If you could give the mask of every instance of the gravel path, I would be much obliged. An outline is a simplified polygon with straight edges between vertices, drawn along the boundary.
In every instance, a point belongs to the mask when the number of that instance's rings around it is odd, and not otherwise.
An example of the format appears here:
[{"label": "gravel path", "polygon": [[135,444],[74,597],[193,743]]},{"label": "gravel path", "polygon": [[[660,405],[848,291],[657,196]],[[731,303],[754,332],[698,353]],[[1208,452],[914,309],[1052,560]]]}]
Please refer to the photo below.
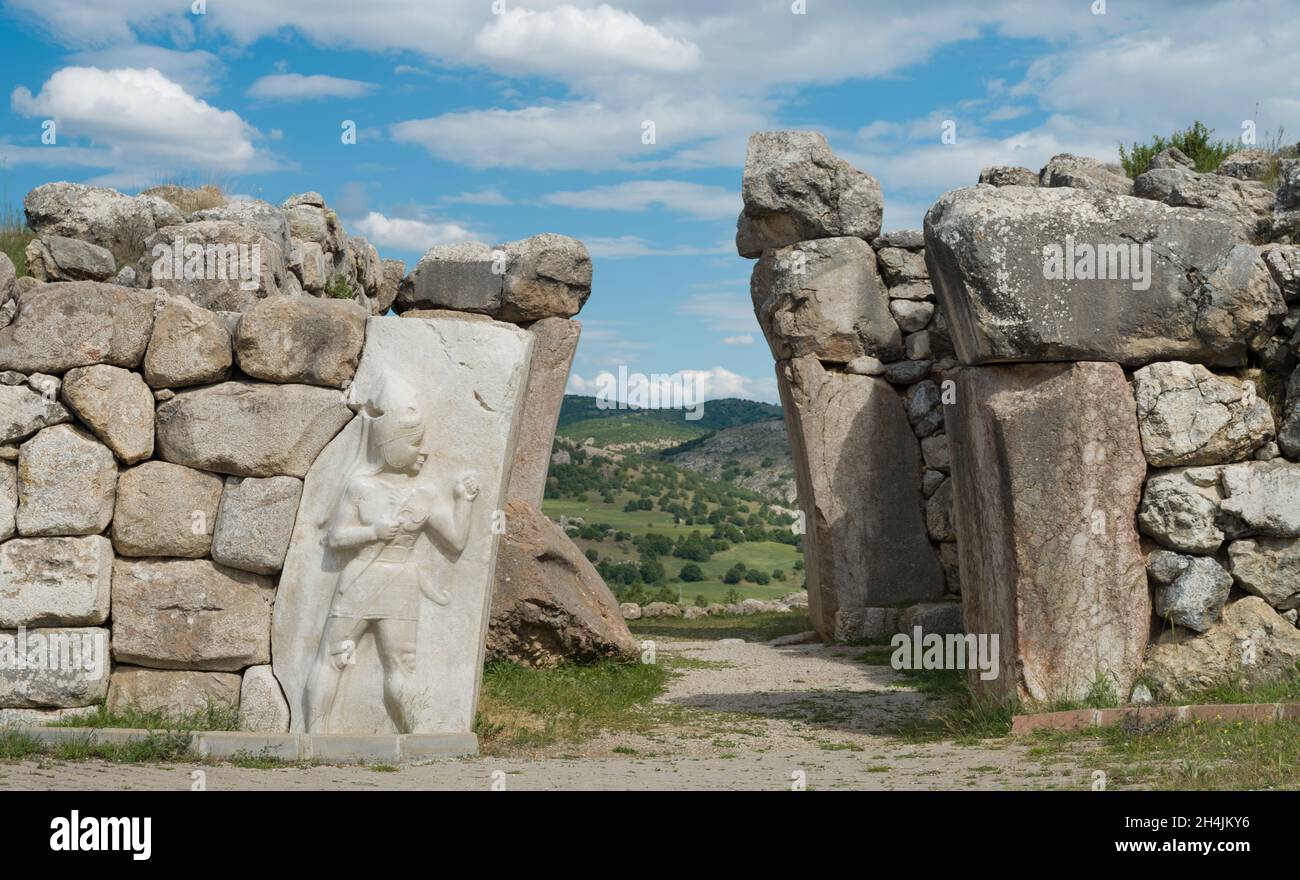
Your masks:
[{"label": "gravel path", "polygon": [[1000,740],[967,747],[949,742],[913,744],[890,733],[925,710],[928,698],[900,687],[900,677],[887,667],[866,665],[853,660],[863,649],[815,644],[778,647],[734,641],[658,641],[660,657],[679,658],[684,669],[659,699],[677,720],[646,734],[617,733],[524,756],[443,760],[389,770],[352,766],[321,766],[248,769],[222,764],[117,765],[100,761],[0,763],[0,789],[190,789],[193,770],[205,773],[207,789],[505,789],[509,790],[728,789],[784,790],[802,784],[811,790],[852,789],[925,789],[1088,788],[1089,770],[1069,762],[1037,763],[1020,745]]}]

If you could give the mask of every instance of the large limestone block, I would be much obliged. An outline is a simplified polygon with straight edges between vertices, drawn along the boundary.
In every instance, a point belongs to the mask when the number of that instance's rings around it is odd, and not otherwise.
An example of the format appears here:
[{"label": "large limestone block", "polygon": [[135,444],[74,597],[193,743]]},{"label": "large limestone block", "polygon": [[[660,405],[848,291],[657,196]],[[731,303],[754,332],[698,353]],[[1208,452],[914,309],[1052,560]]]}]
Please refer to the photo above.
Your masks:
[{"label": "large limestone block", "polygon": [[241,730],[253,732],[276,733],[287,733],[290,725],[289,707],[270,665],[260,665],[248,668],[243,675],[239,698],[239,725]]},{"label": "large limestone block", "polygon": [[21,442],[43,428],[71,421],[71,416],[65,407],[52,397],[43,394],[27,385],[14,385],[0,384],[0,445]]},{"label": "large limestone block", "polygon": [[23,202],[29,226],[40,235],[52,234],[90,242],[121,255],[139,251],[147,239],[159,228],[182,220],[180,212],[162,198],[144,195],[132,197],[107,188],[77,183],[58,182],[43,185],[29,192]]},{"label": "large limestone block", "polygon": [[99,534],[108,526],[113,513],[118,468],[112,452],[82,428],[70,425],[58,425],[43,430],[20,447],[18,470],[19,507],[17,513],[18,532],[25,536],[69,536]]},{"label": "large limestone block", "polygon": [[233,361],[231,336],[221,318],[214,312],[198,307],[182,296],[170,296],[158,312],[150,342],[143,361],[143,371],[146,380],[152,388],[173,388],[218,382],[227,378]]},{"label": "large limestone block", "polygon": [[1096,363],[966,368],[958,373],[955,405],[946,407],[956,508],[960,578],[967,632],[1000,636],[999,676],[989,682],[972,673],[970,686],[988,694],[1043,701],[1082,699],[1101,675],[1110,680],[1117,693],[1129,694],[1147,641],[1152,607],[1134,519],[1145,474],[1132,395],[1119,365]]},{"label": "large limestone block", "polygon": [[37,625],[74,626],[102,624],[108,618],[113,554],[111,544],[102,536],[92,535],[83,537],[19,538],[0,544],[0,628]]},{"label": "large limestone block", "polygon": [[162,228],[147,240],[145,253],[135,268],[141,287],[164,288],[170,294],[184,296],[196,305],[215,311],[245,311],[262,299],[284,295],[285,255],[280,246],[256,229],[230,220],[202,220]]},{"label": "large limestone block", "polygon": [[158,407],[156,444],[160,458],[179,464],[225,474],[260,477],[285,475],[303,477],[319,452],[352,417],[341,391],[308,385],[279,385],[251,382],[228,382],[181,392]]},{"label": "large limestone block", "polygon": [[639,655],[639,644],[625,624],[617,601],[587,558],[560,527],[530,504],[512,500],[505,508],[506,527],[498,561],[491,603],[491,620],[487,643],[487,660],[505,660],[531,666],[553,666],[563,661],[590,662],[606,659],[634,660]]},{"label": "large limestone block", "polygon": [[83,281],[41,285],[22,295],[14,322],[0,331],[0,370],[61,374],[72,368],[103,363],[125,368],[138,367],[144,355],[153,326],[155,294],[109,284]]},{"label": "large limestone block", "polygon": [[585,245],[575,239],[549,232],[490,248],[479,241],[437,246],[426,252],[397,296],[402,309],[444,309],[492,315],[506,322],[525,323],[551,317],[570,318],[579,312],[591,293],[592,267]]},{"label": "large limestone block", "polygon": [[1232,575],[1237,584],[1247,592],[1261,597],[1277,610],[1284,611],[1300,607],[1300,538],[1248,538],[1232,542],[1228,547]]},{"label": "large limestone block", "polygon": [[814,358],[803,358],[777,364],[777,375],[793,453],[799,497],[806,528],[804,537],[809,614],[820,634],[829,641],[845,629],[837,621],[857,614],[861,608],[940,598],[944,592],[944,580],[939,561],[927,537],[920,483],[921,471],[919,444],[912,431],[899,396],[884,379],[828,371]]},{"label": "large limestone block", "polygon": [[114,563],[112,588],[113,654],[117,662],[163,669],[188,669],[237,671],[245,667],[270,662],[270,621],[275,590],[269,578],[221,567],[207,560],[165,559],[136,560],[119,559]]},{"label": "large limestone block", "polygon": [[175,718],[183,718],[216,709],[228,710],[240,706],[241,675],[226,672],[168,671],[119,666],[112,674],[107,691],[107,709],[115,714],[131,710],[143,713],[157,713]]},{"label": "large limestone block", "polygon": [[0,542],[8,540],[16,534],[16,513],[18,501],[17,488],[17,474],[16,467],[8,462],[0,461]]},{"label": "large limestone block", "polygon": [[221,498],[211,549],[212,558],[221,565],[261,574],[274,574],[282,568],[296,519],[302,490],[302,480],[290,477],[249,478],[228,477]]},{"label": "large limestone block", "polygon": [[947,192],[929,211],[925,220],[927,265],[960,360],[967,364],[1024,361],[1104,360],[1133,365],[1164,358],[1237,366],[1245,362],[1248,342],[1286,311],[1281,295],[1255,248],[1244,243],[1235,227],[1218,215],[1095,190],[979,186]]},{"label": "large limestone block", "polygon": [[308,474],[275,605],[274,670],[291,708],[293,731],[366,733],[371,732],[465,733],[471,730],[477,700],[502,509],[531,353],[532,335],[518,327],[482,319],[373,317],[368,320],[366,349],[349,394],[359,414],[319,456]]},{"label": "large limestone block", "polygon": [[109,689],[110,654],[108,629],[93,627],[70,627],[0,631],[0,708],[67,708],[91,706],[103,701]]},{"label": "large limestone block", "polygon": [[260,302],[244,313],[238,324],[234,339],[235,353],[240,369],[250,376],[267,381],[341,387],[352,379],[360,358],[365,336],[366,310],[352,301],[309,297],[280,297]]},{"label": "large limestone block", "polygon": [[572,362],[579,342],[581,326],[578,322],[561,318],[547,318],[533,324],[529,329],[534,338],[533,352],[507,497],[539,507],[543,499],[555,432]]},{"label": "large limestone block", "polygon": [[1116,194],[1131,195],[1135,185],[1119,165],[1105,165],[1096,159],[1068,154],[1058,154],[1050,159],[1040,172],[1038,185],[1044,187],[1070,187],[1080,189],[1100,190]]},{"label": "large limestone block", "polygon": [[62,386],[62,396],[73,413],[126,464],[132,464],[151,457],[154,445],[154,397],[149,387],[137,373],[103,364],[72,369],[66,374]]},{"label": "large limestone block", "polygon": [[1260,183],[1218,174],[1199,174],[1186,167],[1150,169],[1134,181],[1134,194],[1140,197],[1155,200],[1174,207],[1185,207],[1213,211],[1222,215],[1236,225],[1243,238],[1250,239],[1267,234],[1272,225],[1275,198],[1273,191]]},{"label": "large limestone block", "polygon": [[1148,572],[1154,584],[1154,598],[1153,609],[1157,617],[1175,626],[1182,626],[1202,633],[1219,620],[1221,611],[1229,596],[1233,580],[1226,570],[1213,558],[1186,556],[1163,550],[1152,553],[1148,560]]},{"label": "large limestone block", "polygon": [[1220,473],[1220,483],[1223,494],[1220,509],[1235,520],[1235,534],[1246,534],[1276,537],[1300,537],[1300,465],[1279,459],[1269,461],[1254,461],[1225,466]]},{"label": "large limestone block", "polygon": [[753,308],[775,359],[780,360],[808,356],[835,363],[846,363],[866,354],[888,362],[903,357],[903,337],[889,307],[889,296],[878,274],[875,253],[861,238],[841,237],[800,243],[779,249],[768,249],[754,267],[750,285]]},{"label": "large limestone block", "polygon": [[382,271],[383,275],[380,288],[372,302],[372,313],[378,315],[384,314],[393,306],[396,301],[406,273],[405,262],[397,259],[383,259],[382,264]]},{"label": "large limestone block", "polygon": [[88,280],[93,281],[108,281],[116,275],[117,267],[113,254],[107,249],[81,240],[54,235],[45,235],[34,239],[27,245],[26,258],[28,274],[44,282]]},{"label": "large limestone block", "polygon": [[1229,377],[1216,376],[1203,366],[1178,362],[1162,362],[1143,367],[1133,375],[1140,433],[1146,459],[1154,466],[1208,465],[1240,460],[1273,437],[1274,430],[1272,413],[1267,402],[1256,395],[1254,386]]},{"label": "large limestone block", "polygon": [[883,197],[877,180],[834,155],[822,133],[806,131],[771,131],[750,135],[742,184],[743,209],[737,224],[736,246],[741,257],[759,258],[763,250],[812,239],[851,236],[870,241],[879,234],[883,210]]},{"label": "large limestone block", "polygon": [[1249,596],[1229,604],[1223,611],[1222,620],[1201,634],[1184,630],[1166,630],[1150,648],[1141,675],[1158,699],[1165,702],[1185,702],[1213,688],[1230,684],[1250,686],[1292,678],[1300,658],[1300,629],[1280,615],[1259,597]]},{"label": "large limestone block", "polygon": [[1225,537],[1218,507],[1222,499],[1219,467],[1181,468],[1153,474],[1145,485],[1137,519],[1141,532],[1155,539],[1164,546],[1177,551],[1196,554],[1215,554]]},{"label": "large limestone block", "polygon": [[4,306],[17,295],[18,290],[16,270],[10,258],[5,254],[0,254],[0,307]]},{"label": "large limestone block", "polygon": [[261,200],[252,199],[225,202],[221,205],[196,211],[186,219],[190,222],[213,220],[230,221],[256,230],[278,246],[283,254],[287,254],[290,249],[289,224],[284,210]]},{"label": "large limestone block", "polygon": [[132,557],[165,556],[197,559],[207,554],[212,544],[214,526],[223,489],[223,480],[220,476],[162,461],[149,461],[122,472],[118,481],[116,507],[112,524],[113,546],[119,555]]}]

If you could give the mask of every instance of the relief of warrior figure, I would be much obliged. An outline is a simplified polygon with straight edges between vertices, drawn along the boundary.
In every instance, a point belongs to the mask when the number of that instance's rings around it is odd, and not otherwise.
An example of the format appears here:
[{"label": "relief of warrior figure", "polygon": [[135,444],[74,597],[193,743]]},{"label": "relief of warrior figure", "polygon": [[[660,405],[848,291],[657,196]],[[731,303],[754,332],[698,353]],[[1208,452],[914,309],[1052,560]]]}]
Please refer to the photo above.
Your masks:
[{"label": "relief of warrior figure", "polygon": [[353,662],[356,645],[367,632],[373,635],[383,673],[383,696],[387,714],[401,734],[413,730],[416,694],[409,692],[415,679],[417,629],[422,595],[438,605],[447,605],[451,598],[444,586],[433,583],[430,565],[421,565],[418,552],[423,537],[454,560],[467,545],[473,504],[480,491],[474,473],[465,473],[448,488],[421,474],[427,457],[422,448],[427,422],[417,396],[402,380],[393,377],[358,412],[362,422],[359,458],[339,488],[336,500],[321,523],[325,545],[342,563],[334,588],[332,602],[304,694],[305,729],[309,732],[324,732],[344,669]]}]

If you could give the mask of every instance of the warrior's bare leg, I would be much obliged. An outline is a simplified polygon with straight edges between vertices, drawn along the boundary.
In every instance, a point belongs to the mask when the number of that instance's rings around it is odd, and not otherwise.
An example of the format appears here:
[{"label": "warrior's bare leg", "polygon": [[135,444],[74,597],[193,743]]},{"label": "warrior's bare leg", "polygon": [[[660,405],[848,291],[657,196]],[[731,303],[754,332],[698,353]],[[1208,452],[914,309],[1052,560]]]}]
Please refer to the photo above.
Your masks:
[{"label": "warrior's bare leg", "polygon": [[417,621],[384,619],[376,622],[376,643],[384,674],[384,698],[389,714],[401,733],[410,733],[414,723],[414,713],[408,688],[415,675]]},{"label": "warrior's bare leg", "polygon": [[314,733],[323,725],[330,713],[344,669],[354,661],[357,643],[363,634],[369,621],[356,619],[331,617],[327,621],[304,694],[304,725],[307,732]]}]

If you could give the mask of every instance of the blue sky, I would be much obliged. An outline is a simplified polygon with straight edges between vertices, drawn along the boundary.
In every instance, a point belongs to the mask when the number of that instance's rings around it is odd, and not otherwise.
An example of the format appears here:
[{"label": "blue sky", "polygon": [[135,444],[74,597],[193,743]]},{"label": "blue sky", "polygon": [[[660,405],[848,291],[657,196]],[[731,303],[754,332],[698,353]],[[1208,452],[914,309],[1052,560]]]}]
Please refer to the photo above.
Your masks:
[{"label": "blue sky", "polygon": [[[219,182],[228,192],[278,201],[313,188],[338,210],[349,232],[367,236],[385,256],[413,262],[432,244],[468,239],[497,243],[548,230],[574,236],[588,244],[596,272],[571,388],[589,393],[602,370],[702,373],[711,395],[776,400],[771,360],[749,306],[749,262],[736,256],[732,244],[746,137],[759,128],[813,128],[826,133],[836,151],[881,180],[886,195],[885,228],[912,228],[940,193],[973,182],[985,164],[1020,164],[1036,169],[1058,151],[1116,158],[1116,145],[1204,120],[1225,137],[1237,137],[1243,120],[1256,119],[1262,136],[1283,126],[1291,143],[1300,138],[1300,3],[1109,1],[1100,15],[1095,0],[851,2],[808,0],[802,15],[786,0],[655,0],[603,3],[208,0],[200,15],[184,0],[5,0],[0,3],[0,47],[6,103],[0,122],[3,191],[11,205],[43,181],[76,179],[134,191],[160,182]],[[58,143],[41,144],[41,124],[55,119]],[[357,123],[357,144],[340,143],[344,120]],[[940,142],[944,120],[956,123],[956,144]],[[655,122],[655,143],[643,143],[643,121]]]}]

